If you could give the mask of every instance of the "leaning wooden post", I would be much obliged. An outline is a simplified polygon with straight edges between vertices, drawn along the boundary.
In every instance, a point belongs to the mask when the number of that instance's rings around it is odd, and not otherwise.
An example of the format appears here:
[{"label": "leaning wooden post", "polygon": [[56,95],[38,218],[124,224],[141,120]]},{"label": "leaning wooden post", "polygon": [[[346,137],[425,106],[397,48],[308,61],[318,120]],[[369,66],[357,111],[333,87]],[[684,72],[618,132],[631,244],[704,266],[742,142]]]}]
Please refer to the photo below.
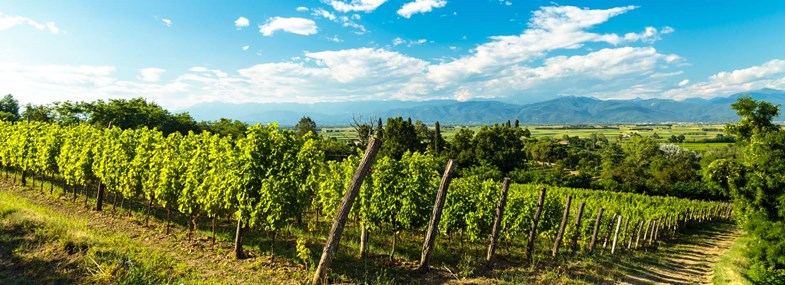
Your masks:
[{"label": "leaning wooden post", "polygon": [[622,232],[623,237],[620,240],[620,250],[624,248],[625,241],[624,241],[628,234],[630,217],[625,217],[625,219],[624,224]]},{"label": "leaning wooden post", "polygon": [[338,208],[317,268],[312,280],[312,284],[325,284],[327,272],[331,264],[332,258],[339,245],[342,233],[353,203],[358,194],[364,178],[369,171],[375,157],[381,146],[381,141],[374,136],[372,136],[365,151],[363,158],[360,163]]},{"label": "leaning wooden post", "polygon": [[618,236],[622,219],[622,217],[623,216],[619,215],[617,220],[616,227],[612,244],[611,254],[614,254],[615,252],[617,241]]},{"label": "leaning wooden post", "polygon": [[592,253],[596,243],[596,239],[598,234],[602,215],[604,211],[604,208],[600,208],[599,210],[596,218],[592,236],[588,249],[589,253]]},{"label": "leaning wooden post", "polygon": [[617,214],[614,214],[610,221],[606,230],[605,236],[604,238],[602,250],[601,254],[604,254],[604,252],[606,249],[611,236],[611,234],[613,227],[614,220],[616,220],[616,217],[621,215]]},{"label": "leaning wooden post", "polygon": [[633,225],[632,231],[629,234],[629,238],[627,246],[627,250],[630,250],[632,247],[633,239],[635,235],[634,234],[636,231],[636,229],[639,236],[640,232],[640,229],[639,229],[641,221],[636,221]]},{"label": "leaning wooden post", "polygon": [[579,207],[579,208],[575,221],[574,225],[576,230],[572,237],[571,248],[572,253],[576,253],[575,252],[578,248],[578,238],[580,235],[580,230],[582,214],[583,214],[585,206],[585,202],[582,202]]},{"label": "leaning wooden post", "polygon": [[571,205],[571,201],[572,197],[568,196],[565,203],[565,207],[557,236],[554,245],[552,252],[552,256],[555,257],[557,256],[560,245],[564,234],[569,216],[569,210]]},{"label": "leaning wooden post", "polygon": [[540,217],[541,216],[545,198],[546,190],[544,187],[539,194],[538,205],[533,218],[532,221],[528,239],[526,256],[529,263],[531,263],[533,259],[533,253],[535,240],[537,233],[537,227]]},{"label": "leaning wooden post", "polygon": [[438,233],[438,228],[446,196],[455,166],[455,161],[451,158],[448,162],[439,187],[434,207],[424,241],[418,271],[427,271],[429,268],[428,264],[433,248],[436,236]]},{"label": "leaning wooden post", "polygon": [[504,209],[506,205],[506,201],[510,180],[511,178],[505,177],[503,181],[502,187],[502,191],[500,195],[496,210],[496,214],[492,230],[491,239],[489,244],[487,252],[486,261],[490,265],[492,262],[494,253],[499,234],[501,227],[503,216]]}]

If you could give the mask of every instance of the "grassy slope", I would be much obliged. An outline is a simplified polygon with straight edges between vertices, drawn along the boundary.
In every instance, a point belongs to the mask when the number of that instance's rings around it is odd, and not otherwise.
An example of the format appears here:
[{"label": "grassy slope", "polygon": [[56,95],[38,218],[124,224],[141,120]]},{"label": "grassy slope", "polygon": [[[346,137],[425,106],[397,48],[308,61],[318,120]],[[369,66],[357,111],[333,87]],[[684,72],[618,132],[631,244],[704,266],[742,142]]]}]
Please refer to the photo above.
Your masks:
[{"label": "grassy slope", "polygon": [[171,234],[164,234],[165,223],[151,219],[150,226],[145,226],[141,215],[132,216],[116,213],[98,213],[85,209],[80,202],[74,203],[64,197],[58,199],[27,188],[20,189],[0,181],[0,242],[0,284],[262,284],[298,284],[307,277],[303,268],[285,260],[272,262],[267,258],[256,258],[237,261],[230,258],[231,245],[220,241],[212,246],[205,234],[199,234],[192,240],[186,238],[187,230],[174,227]]}]

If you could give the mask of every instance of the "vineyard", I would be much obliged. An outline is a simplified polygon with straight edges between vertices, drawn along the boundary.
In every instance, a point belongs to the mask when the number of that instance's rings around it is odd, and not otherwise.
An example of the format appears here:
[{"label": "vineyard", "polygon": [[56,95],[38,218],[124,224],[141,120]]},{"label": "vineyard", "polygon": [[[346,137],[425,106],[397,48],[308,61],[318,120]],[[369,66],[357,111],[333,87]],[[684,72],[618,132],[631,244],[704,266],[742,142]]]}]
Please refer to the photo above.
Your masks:
[{"label": "vineyard", "polygon": [[[329,265],[336,251],[416,274],[414,268],[429,271],[428,263],[454,268],[464,265],[467,258],[479,260],[473,267],[523,266],[547,259],[552,264],[577,256],[611,255],[656,246],[658,241],[677,237],[682,229],[712,220],[732,218],[732,207],[727,203],[530,184],[521,184],[483,179],[476,176],[452,178],[453,164],[429,153],[407,152],[398,160],[386,156],[374,158],[380,144],[373,138],[367,150],[340,160],[327,160],[320,146],[323,140],[311,135],[299,136],[292,130],[281,130],[276,124],[251,126],[242,139],[208,133],[171,134],[167,136],[155,129],[100,128],[85,124],[69,126],[36,122],[9,123],[0,121],[0,156],[5,178],[21,185],[69,198],[97,211],[103,211],[106,203],[120,208],[139,207],[146,216],[155,218],[155,211],[164,210],[167,234],[171,223],[179,215],[192,232],[208,223],[213,237],[228,238],[222,232],[232,232],[235,258],[251,258],[250,240],[269,245],[269,254],[274,257],[278,251],[297,253],[279,256],[309,266],[318,264],[313,282],[363,282],[360,278],[335,264],[336,269],[330,274]],[[350,229],[341,243],[344,222]],[[324,244],[325,249],[321,259],[316,255]]]}]

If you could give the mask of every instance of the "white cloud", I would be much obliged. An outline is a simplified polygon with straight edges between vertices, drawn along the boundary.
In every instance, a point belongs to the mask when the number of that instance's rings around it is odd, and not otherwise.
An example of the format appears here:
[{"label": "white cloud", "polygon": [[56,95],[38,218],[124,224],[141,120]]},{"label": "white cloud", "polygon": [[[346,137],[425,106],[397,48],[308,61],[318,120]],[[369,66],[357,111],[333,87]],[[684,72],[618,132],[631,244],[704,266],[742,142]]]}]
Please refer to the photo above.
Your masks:
[{"label": "white cloud", "polygon": [[347,13],[345,12],[364,12],[368,13],[374,11],[388,0],[352,0],[348,3],[344,1],[336,0],[330,0],[329,3],[336,11]]},{"label": "white cloud", "polygon": [[447,0],[415,0],[414,2],[410,2],[403,5],[397,12],[397,14],[405,18],[410,18],[413,14],[422,13],[426,13],[430,12],[435,8],[442,8],[447,4]]},{"label": "white cloud", "polygon": [[410,47],[414,46],[421,45],[427,42],[427,40],[425,39],[411,40],[405,40],[399,37],[396,37],[392,42],[393,46],[405,45],[408,47]]},{"label": "white cloud", "polygon": [[342,38],[341,40],[337,35],[333,35],[335,36],[325,38],[330,41],[338,43],[343,42]]},{"label": "white cloud", "polygon": [[243,52],[244,51],[246,51],[251,47],[249,45],[246,45],[242,47]]},{"label": "white cloud", "polygon": [[541,57],[554,50],[563,49],[576,49],[582,47],[585,42],[604,42],[614,44],[620,43],[618,34],[598,34],[587,32],[587,29],[604,22],[613,17],[635,9],[634,5],[630,6],[599,10],[584,9],[568,6],[558,7],[543,7],[539,10],[534,12],[529,22],[529,27],[521,35],[513,36],[499,36],[491,37],[492,41],[478,46],[472,54],[453,61],[431,67],[430,77],[437,82],[453,82],[463,80],[471,80],[471,77],[486,74],[495,74],[510,66],[522,64]]},{"label": "white cloud", "polygon": [[351,17],[347,16],[342,16],[338,17],[336,21],[340,23],[344,27],[348,27],[354,29],[354,33],[359,35],[363,35],[367,32],[366,28],[362,25],[355,22],[354,20],[359,20],[360,18],[361,17],[357,14],[353,14]]},{"label": "white cloud", "polygon": [[301,12],[307,12],[309,9],[307,7],[299,6],[301,7],[297,7],[296,10],[296,11]]},{"label": "white cloud", "polygon": [[711,76],[705,81],[692,83],[688,85],[683,86],[679,83],[680,88],[669,90],[662,95],[667,98],[680,99],[694,97],[709,98],[765,88],[780,89],[785,89],[785,60],[779,59],[772,59],[764,64],[736,70],[719,72]]},{"label": "white cloud", "polygon": [[162,76],[165,72],[165,70],[160,68],[156,68],[152,67],[154,68],[148,68],[140,69],[137,78],[143,81],[148,82],[159,82]]},{"label": "white cloud", "polygon": [[247,27],[251,24],[250,23],[249,19],[246,18],[241,16],[236,20],[234,22],[235,27],[239,30],[240,30],[245,27]]},{"label": "white cloud", "polygon": [[319,8],[317,8],[312,11],[311,15],[317,17],[325,18],[331,20],[331,21],[335,21],[336,20],[336,16],[332,13],[326,10]]},{"label": "white cloud", "polygon": [[674,32],[674,29],[668,26],[658,31],[655,27],[646,27],[642,33],[628,33],[624,35],[623,40],[630,42],[640,41],[646,43],[653,43],[661,39],[661,35],[668,34]]},{"label": "white cloud", "polygon": [[54,22],[50,22],[42,23],[26,17],[20,16],[6,15],[0,12],[0,31],[6,30],[12,28],[16,26],[29,26],[42,31],[47,31],[51,33],[56,35],[60,33],[60,29]]},{"label": "white cloud", "polygon": [[269,19],[265,25],[259,25],[259,32],[266,36],[271,36],[274,32],[279,30],[300,35],[312,35],[318,33],[318,28],[313,20],[293,17],[293,18],[274,17]]},{"label": "white cloud", "polygon": [[165,19],[161,19],[161,20],[165,26],[170,27],[173,25],[173,21],[170,19],[163,18]]},{"label": "white cloud", "polygon": [[[384,99],[414,100],[445,99],[507,98],[514,101],[541,100],[563,95],[583,95],[604,98],[664,97],[677,99],[696,96],[709,97],[762,88],[785,89],[785,60],[772,60],[758,66],[718,73],[701,82],[687,81],[680,69],[685,60],[678,55],[662,53],[653,47],[645,45],[658,35],[673,32],[666,27],[659,30],[646,28],[635,37],[610,33],[593,32],[594,27],[634,8],[629,6],[602,10],[594,10],[571,7],[545,7],[533,13],[528,28],[518,35],[494,36],[462,57],[425,60],[387,49],[365,48],[308,52],[285,61],[259,64],[233,70],[221,70],[197,65],[180,74],[148,71],[149,75],[127,80],[115,74],[115,67],[99,66],[26,65],[0,62],[0,74],[9,84],[0,86],[0,94],[13,93],[20,101],[38,103],[59,100],[91,100],[104,98],[145,96],[169,108],[183,107],[202,102],[309,102]],[[290,25],[273,17],[259,31],[268,36],[279,30],[302,34],[313,34],[317,32],[315,24]],[[426,44],[428,40],[396,38],[388,46]],[[342,16],[350,21],[357,18],[350,14],[337,16],[335,22],[342,23]],[[594,43],[590,52],[583,47],[588,43]],[[336,36],[324,37],[329,40],[341,40]],[[243,46],[243,50],[250,50],[250,46]],[[631,42],[644,43],[630,46]]]}]

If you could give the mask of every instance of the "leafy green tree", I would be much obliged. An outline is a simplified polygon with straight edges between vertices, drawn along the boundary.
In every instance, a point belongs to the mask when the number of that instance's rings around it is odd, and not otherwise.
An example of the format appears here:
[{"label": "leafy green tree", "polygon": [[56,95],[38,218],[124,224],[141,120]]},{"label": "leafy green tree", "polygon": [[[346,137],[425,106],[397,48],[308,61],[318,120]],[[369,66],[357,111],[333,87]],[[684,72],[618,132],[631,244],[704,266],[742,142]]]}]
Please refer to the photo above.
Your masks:
[{"label": "leafy green tree", "polygon": [[504,173],[509,173],[515,169],[523,166],[525,161],[524,144],[513,128],[506,126],[494,125],[493,127],[483,126],[477,133],[474,138],[473,143],[475,147],[475,155],[479,162],[494,166]]},{"label": "leafy green tree", "polygon": [[458,169],[467,168],[473,165],[477,162],[477,157],[475,156],[474,133],[471,129],[461,128],[455,135],[449,146],[448,156],[454,158],[458,163]]},{"label": "leafy green tree", "polygon": [[384,155],[389,156],[397,160],[401,158],[406,151],[421,151],[423,146],[418,135],[417,130],[411,122],[411,119],[405,120],[401,117],[395,118],[388,118],[386,126],[384,128],[384,142],[382,145],[381,153]]},{"label": "leafy green tree", "polygon": [[740,119],[738,123],[726,125],[726,129],[729,134],[734,135],[745,141],[749,140],[754,134],[763,133],[779,130],[779,127],[772,122],[772,119],[780,114],[779,106],[763,101],[757,101],[748,96],[743,96],[730,106],[737,112]]},{"label": "leafy green tree", "polygon": [[0,100],[0,121],[15,121],[19,119],[19,102],[10,94],[3,96]]},{"label": "leafy green tree", "polygon": [[219,134],[222,136],[231,136],[234,138],[239,138],[244,136],[249,124],[247,124],[238,120],[233,120],[225,118],[220,119],[216,121],[199,122],[199,129],[205,130],[214,133]]},{"label": "leafy green tree", "polygon": [[46,105],[38,105],[26,104],[22,113],[22,118],[28,118],[32,121],[46,122],[48,123],[54,121],[52,111],[50,107]]},{"label": "leafy green tree", "polygon": [[318,131],[316,122],[314,122],[311,118],[307,116],[303,116],[298,122],[295,126],[294,129],[298,136],[302,137],[309,133],[309,132],[315,134],[313,135],[318,135]]}]

